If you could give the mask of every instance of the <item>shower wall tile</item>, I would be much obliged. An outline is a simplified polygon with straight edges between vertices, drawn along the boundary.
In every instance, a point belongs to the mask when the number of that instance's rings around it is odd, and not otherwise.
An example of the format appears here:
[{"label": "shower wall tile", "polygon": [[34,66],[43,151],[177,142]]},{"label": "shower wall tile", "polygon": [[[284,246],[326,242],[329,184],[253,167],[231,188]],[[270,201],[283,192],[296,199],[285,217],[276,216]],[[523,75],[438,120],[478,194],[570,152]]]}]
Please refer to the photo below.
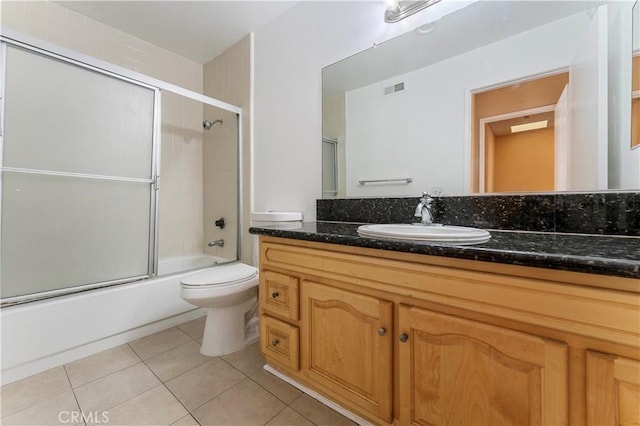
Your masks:
[{"label": "shower wall tile", "polygon": [[[237,174],[235,145],[219,145],[219,133],[225,126],[213,129],[206,133],[216,138],[211,142],[205,134],[204,150],[205,166],[205,193],[204,222],[205,242],[221,238],[225,240],[224,248],[204,246],[207,253],[228,258],[236,258],[237,244],[227,244],[227,241],[236,242],[235,232],[239,224],[235,223],[237,201],[236,178]],[[251,37],[247,36],[205,65],[203,71],[204,94],[243,108],[243,138],[242,142],[243,152],[244,205],[249,206],[251,201],[247,183],[251,181],[251,138],[249,113],[250,109],[251,65]],[[252,246],[254,239],[246,233],[250,225],[250,209],[245,207],[241,225],[243,229],[242,252],[239,257],[243,262],[251,264],[253,255]],[[205,116],[224,119],[226,123],[235,122],[235,118],[231,113],[213,117],[215,108],[205,107]],[[214,226],[212,221],[221,217],[225,218],[227,226],[222,230]],[[230,142],[231,138],[238,137],[234,134],[224,136],[225,141]],[[215,192],[210,192],[209,186],[215,187]]]},{"label": "shower wall tile", "polygon": [[[11,1],[2,3],[1,25],[37,38],[150,76],[201,93],[203,88],[203,66],[199,64],[133,36],[76,13],[50,1]],[[161,153],[162,191],[160,202],[160,257],[178,256],[202,252],[203,237],[202,162],[202,104],[191,101],[187,102],[179,96],[164,91],[162,105]]]}]

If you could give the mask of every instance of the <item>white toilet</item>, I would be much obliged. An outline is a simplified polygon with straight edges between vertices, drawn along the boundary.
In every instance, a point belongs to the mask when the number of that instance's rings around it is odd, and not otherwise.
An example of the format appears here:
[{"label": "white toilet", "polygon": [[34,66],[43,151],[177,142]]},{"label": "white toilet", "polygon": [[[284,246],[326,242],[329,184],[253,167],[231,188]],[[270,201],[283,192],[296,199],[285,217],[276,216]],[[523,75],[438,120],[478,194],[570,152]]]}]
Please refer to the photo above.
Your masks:
[{"label": "white toilet", "polygon": [[258,272],[256,268],[239,262],[234,262],[217,266],[196,274],[183,278],[181,282],[181,297],[186,301],[194,305],[208,309],[201,350],[202,354],[208,356],[217,356],[235,352],[258,339],[257,332],[247,332],[251,330],[257,331],[257,326],[249,327],[248,322],[252,320],[252,313],[257,307]]},{"label": "white toilet", "polygon": [[[181,280],[181,297],[191,304],[208,309],[202,344],[200,352],[207,356],[218,356],[234,352],[258,340],[258,321],[257,312],[258,308],[257,295],[259,281],[257,268],[238,262],[232,262],[216,266],[198,273],[187,276]],[[272,225],[290,227],[299,227],[302,221],[302,214],[298,212],[264,212],[251,214],[255,225]]]}]

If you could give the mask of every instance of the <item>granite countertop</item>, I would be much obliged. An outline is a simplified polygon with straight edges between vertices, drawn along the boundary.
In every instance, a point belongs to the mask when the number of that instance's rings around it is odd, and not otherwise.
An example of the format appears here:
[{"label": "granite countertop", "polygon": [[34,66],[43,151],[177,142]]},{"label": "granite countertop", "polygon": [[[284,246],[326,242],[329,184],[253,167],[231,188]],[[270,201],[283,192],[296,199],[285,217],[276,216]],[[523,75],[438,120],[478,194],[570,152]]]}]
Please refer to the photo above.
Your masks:
[{"label": "granite countertop", "polygon": [[394,251],[431,255],[545,268],[632,278],[640,278],[640,237],[632,237],[544,232],[533,232],[490,230],[492,237],[487,243],[471,245],[444,244],[431,242],[412,242],[361,237],[356,232],[361,223],[328,222],[304,222],[301,227],[293,229],[280,228],[276,226],[254,227],[249,229],[249,233],[278,237]]}]

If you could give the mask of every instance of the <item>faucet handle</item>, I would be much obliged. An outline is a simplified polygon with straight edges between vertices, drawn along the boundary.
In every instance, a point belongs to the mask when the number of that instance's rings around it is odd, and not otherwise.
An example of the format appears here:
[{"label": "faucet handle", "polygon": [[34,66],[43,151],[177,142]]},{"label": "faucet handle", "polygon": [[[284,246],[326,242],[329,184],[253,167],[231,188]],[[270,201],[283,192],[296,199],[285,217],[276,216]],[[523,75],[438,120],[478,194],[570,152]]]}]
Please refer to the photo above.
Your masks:
[{"label": "faucet handle", "polygon": [[423,192],[421,201],[427,203],[431,204],[429,203],[433,202],[433,198],[431,196],[428,192]]}]

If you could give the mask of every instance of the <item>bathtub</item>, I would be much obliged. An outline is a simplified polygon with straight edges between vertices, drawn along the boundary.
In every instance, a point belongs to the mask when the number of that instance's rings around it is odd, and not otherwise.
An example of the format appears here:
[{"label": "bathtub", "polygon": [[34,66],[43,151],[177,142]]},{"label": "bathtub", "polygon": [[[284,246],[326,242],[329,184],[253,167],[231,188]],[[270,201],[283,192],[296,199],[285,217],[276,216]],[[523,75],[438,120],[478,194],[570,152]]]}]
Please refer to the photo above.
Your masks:
[{"label": "bathtub", "polygon": [[1,336],[1,384],[6,384],[54,367],[109,349],[139,338],[205,315],[207,310],[189,304],[180,298],[180,282],[182,278],[200,271],[178,272],[186,269],[199,268],[224,262],[224,259],[203,255],[169,258],[158,263],[160,276],[135,282],[4,308],[0,312]]}]

